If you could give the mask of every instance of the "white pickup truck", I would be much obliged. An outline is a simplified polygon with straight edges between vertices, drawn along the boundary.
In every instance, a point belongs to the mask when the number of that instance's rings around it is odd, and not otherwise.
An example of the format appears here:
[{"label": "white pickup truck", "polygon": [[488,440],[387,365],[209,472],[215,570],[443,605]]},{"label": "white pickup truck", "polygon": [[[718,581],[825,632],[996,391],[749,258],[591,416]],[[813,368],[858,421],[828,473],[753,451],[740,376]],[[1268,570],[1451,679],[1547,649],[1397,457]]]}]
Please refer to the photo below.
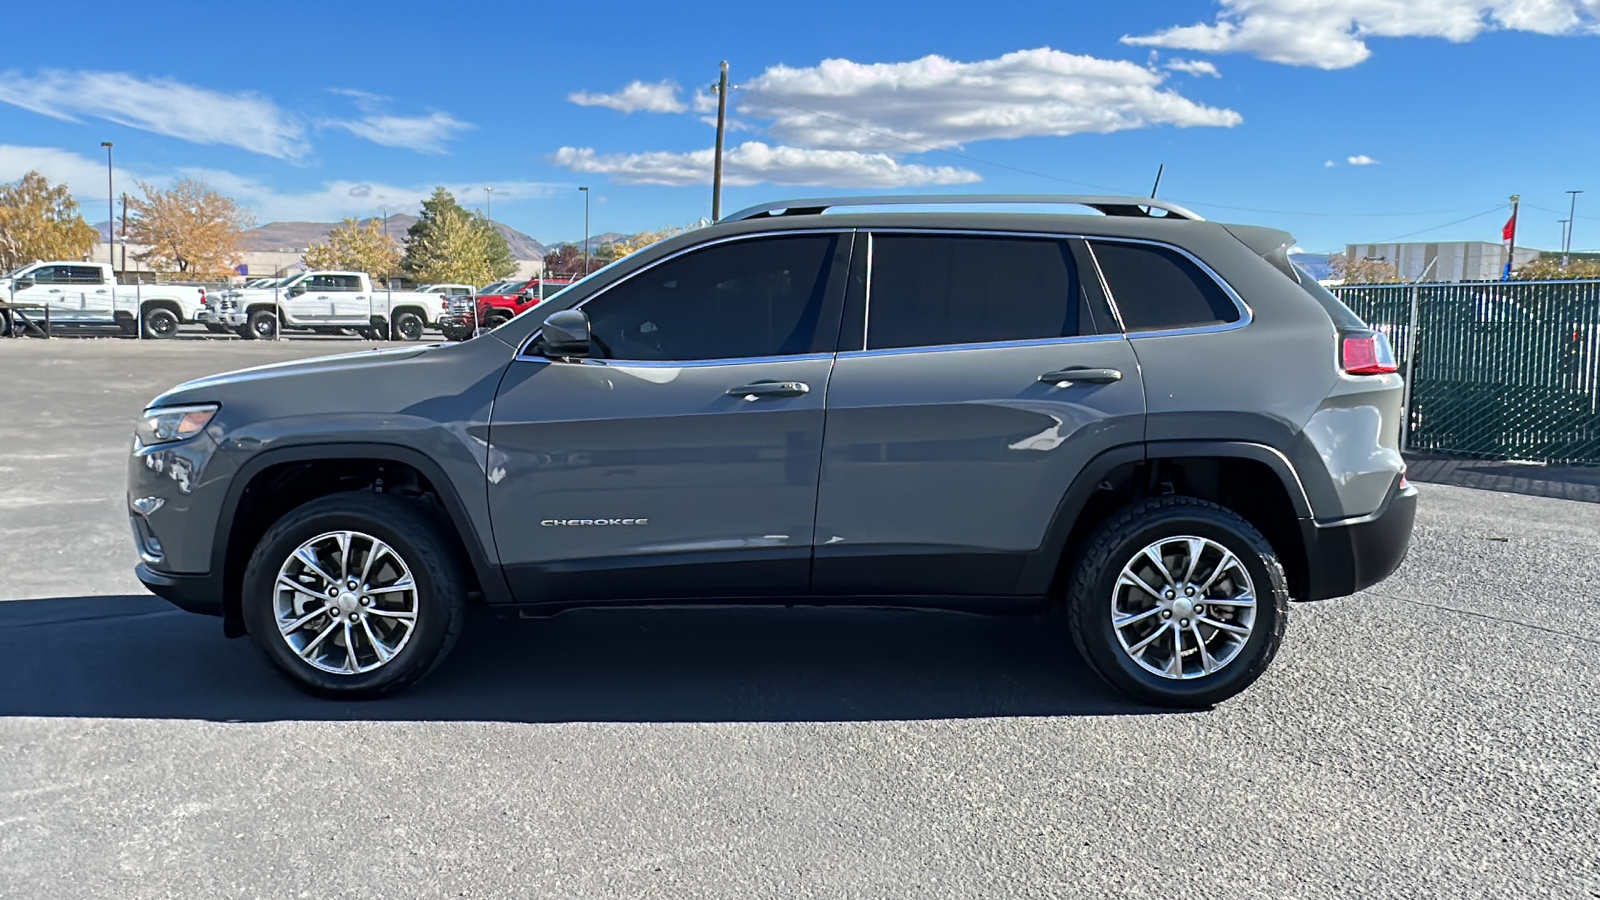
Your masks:
[{"label": "white pickup truck", "polygon": [[369,339],[420,340],[426,328],[436,322],[441,304],[440,295],[375,289],[366,273],[342,271],[311,271],[289,278],[270,288],[226,291],[216,295],[208,309],[200,314],[202,324],[233,330],[245,339],[272,338],[280,327],[286,330],[307,330],[323,333],[356,332]]},{"label": "white pickup truck", "polygon": [[146,337],[164,339],[176,335],[180,323],[194,323],[206,304],[206,291],[203,287],[157,284],[119,285],[110,264],[75,261],[44,261],[24,266],[0,278],[0,299],[12,307],[11,314],[42,318],[42,311],[48,308],[50,323],[73,325],[117,325],[130,335],[142,334]]}]

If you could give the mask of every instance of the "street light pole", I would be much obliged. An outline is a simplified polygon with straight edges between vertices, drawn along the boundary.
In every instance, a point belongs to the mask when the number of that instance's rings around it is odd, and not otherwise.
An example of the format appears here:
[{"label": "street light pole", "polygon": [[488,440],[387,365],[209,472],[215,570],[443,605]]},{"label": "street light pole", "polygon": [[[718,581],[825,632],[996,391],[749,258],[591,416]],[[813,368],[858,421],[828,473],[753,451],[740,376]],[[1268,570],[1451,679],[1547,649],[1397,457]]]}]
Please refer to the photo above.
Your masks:
[{"label": "street light pole", "polygon": [[115,223],[114,200],[115,199],[112,154],[113,142],[103,140],[100,145],[105,148],[107,152],[108,182],[108,215],[107,230],[108,262],[115,271],[114,247],[115,243]]},{"label": "street light pole", "polygon": [[585,217],[584,236],[584,276],[589,275],[591,253],[590,244],[590,189],[586,186],[580,186],[578,190],[584,194]]},{"label": "street light pole", "polygon": [[493,221],[492,212],[492,187],[486,187],[484,190],[486,197],[486,218],[492,226]]},{"label": "street light pole", "polygon": [[1584,191],[1580,190],[1570,190],[1566,192],[1571,196],[1568,223],[1563,244],[1563,268],[1570,264],[1570,251],[1576,218],[1575,213],[1576,197]]}]

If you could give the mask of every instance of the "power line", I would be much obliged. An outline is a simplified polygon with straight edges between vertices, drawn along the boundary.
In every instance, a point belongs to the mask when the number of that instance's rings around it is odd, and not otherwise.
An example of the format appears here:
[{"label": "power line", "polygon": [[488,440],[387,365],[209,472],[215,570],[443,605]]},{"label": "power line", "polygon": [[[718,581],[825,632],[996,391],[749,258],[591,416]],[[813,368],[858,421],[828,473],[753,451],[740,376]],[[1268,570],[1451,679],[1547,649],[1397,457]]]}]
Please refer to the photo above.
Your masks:
[{"label": "power line", "polygon": [[1505,212],[1505,204],[1499,204],[1491,208],[1467,217],[1394,237],[1384,239],[1374,243],[1389,243],[1417,235],[1426,233],[1470,221],[1497,212]]}]

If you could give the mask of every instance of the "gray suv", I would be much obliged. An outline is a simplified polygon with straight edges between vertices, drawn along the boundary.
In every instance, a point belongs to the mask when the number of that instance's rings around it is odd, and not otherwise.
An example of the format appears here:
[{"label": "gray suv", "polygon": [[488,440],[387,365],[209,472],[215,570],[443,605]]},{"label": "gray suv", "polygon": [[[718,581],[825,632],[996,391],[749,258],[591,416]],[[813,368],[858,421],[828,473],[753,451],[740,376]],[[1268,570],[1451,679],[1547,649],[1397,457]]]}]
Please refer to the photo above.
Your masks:
[{"label": "gray suv", "polygon": [[[1346,596],[1388,577],[1406,553],[1417,502],[1397,446],[1403,390],[1387,341],[1287,260],[1292,237],[1275,229],[1209,223],[1177,206],[1142,198],[929,196],[802,200],[759,206],[622,259],[491,332],[465,343],[362,353],[259,368],[186,383],[155,399],[142,417],[130,465],[128,499],[144,585],[184,609],[221,616],[225,635],[247,635],[301,687],[342,698],[391,694],[443,661],[474,603],[548,614],[575,607],[633,603],[805,603],[1017,611],[1059,604],[1081,656],[1109,683],[1146,703],[1202,707],[1236,694],[1263,673],[1282,641],[1289,602]],[[1076,204],[1100,215],[1023,212],[1022,204]]]}]

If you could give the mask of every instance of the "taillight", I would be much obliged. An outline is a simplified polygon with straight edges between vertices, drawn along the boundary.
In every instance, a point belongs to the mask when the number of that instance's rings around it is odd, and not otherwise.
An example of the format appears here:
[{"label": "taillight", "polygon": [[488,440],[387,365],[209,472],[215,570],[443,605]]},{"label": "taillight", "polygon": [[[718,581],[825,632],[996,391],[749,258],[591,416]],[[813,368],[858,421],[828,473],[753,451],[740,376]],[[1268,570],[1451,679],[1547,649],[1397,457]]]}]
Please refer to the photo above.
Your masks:
[{"label": "taillight", "polygon": [[1360,335],[1347,335],[1342,338],[1342,367],[1346,373],[1356,375],[1374,375],[1396,373],[1398,368],[1393,351],[1386,337],[1380,332]]}]

